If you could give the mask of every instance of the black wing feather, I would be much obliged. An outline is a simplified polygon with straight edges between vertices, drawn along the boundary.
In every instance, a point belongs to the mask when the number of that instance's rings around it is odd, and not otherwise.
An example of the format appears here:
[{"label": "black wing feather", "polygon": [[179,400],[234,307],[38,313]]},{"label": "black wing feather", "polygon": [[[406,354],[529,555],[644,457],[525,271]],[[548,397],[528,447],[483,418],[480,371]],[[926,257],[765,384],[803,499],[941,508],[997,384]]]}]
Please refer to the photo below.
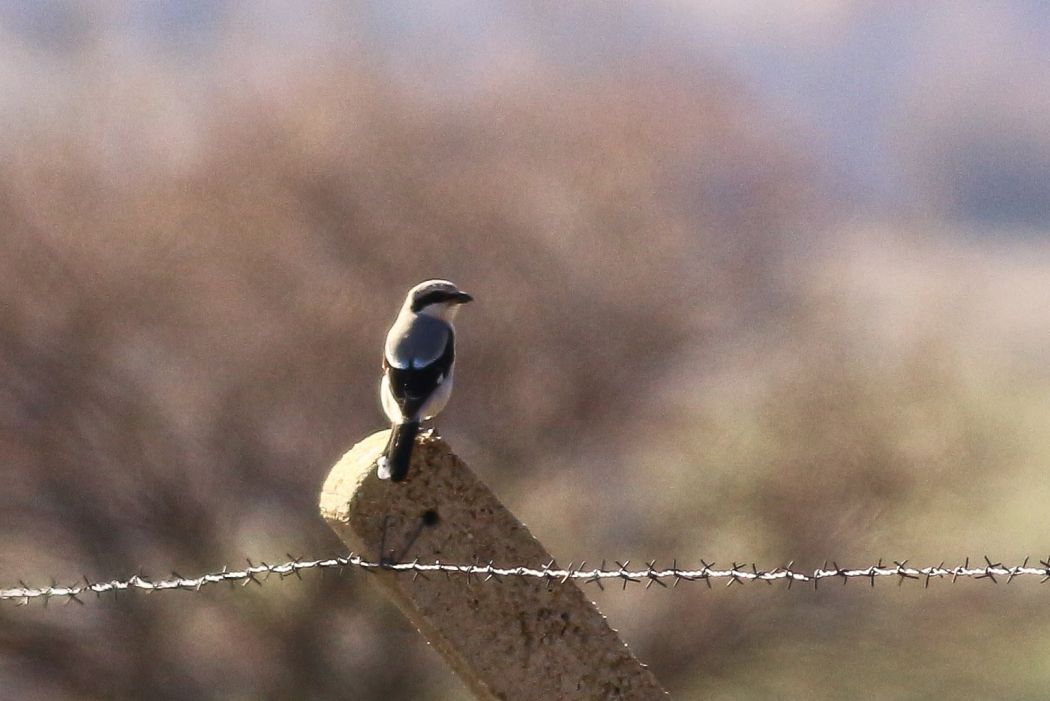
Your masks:
[{"label": "black wing feather", "polygon": [[450,328],[445,348],[441,356],[433,362],[419,368],[411,367],[403,369],[392,366],[384,359],[384,368],[389,380],[391,392],[406,420],[414,418],[432,393],[447,377],[453,365],[455,353],[454,348],[454,333]]}]

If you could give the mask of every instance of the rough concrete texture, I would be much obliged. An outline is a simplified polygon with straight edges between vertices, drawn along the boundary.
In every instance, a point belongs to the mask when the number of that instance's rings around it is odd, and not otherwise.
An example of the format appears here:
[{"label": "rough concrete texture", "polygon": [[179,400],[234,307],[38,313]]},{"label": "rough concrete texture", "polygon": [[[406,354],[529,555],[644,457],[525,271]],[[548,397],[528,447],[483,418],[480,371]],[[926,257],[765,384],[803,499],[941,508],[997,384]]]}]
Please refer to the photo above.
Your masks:
[{"label": "rough concrete texture", "polygon": [[[537,699],[663,699],[668,698],[650,671],[636,660],[592,602],[574,584],[513,577],[503,578],[501,583],[460,576],[432,575],[414,580],[412,574],[381,571],[375,580],[480,699],[530,700]],[[380,431],[353,447],[333,469],[321,491],[321,514],[352,551],[378,560],[386,521],[385,547],[388,558],[392,551],[403,561],[466,563],[493,561],[497,565],[543,566],[552,559],[545,549],[440,438],[425,433],[418,440],[407,481],[398,484],[376,478],[375,462],[385,446],[388,431]]]}]

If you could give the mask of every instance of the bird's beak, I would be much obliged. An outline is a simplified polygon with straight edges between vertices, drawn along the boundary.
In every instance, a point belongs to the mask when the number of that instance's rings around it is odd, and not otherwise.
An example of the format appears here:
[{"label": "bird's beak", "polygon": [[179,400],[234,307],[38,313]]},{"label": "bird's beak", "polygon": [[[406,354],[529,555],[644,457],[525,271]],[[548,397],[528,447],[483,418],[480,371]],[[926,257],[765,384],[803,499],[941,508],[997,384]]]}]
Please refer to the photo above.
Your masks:
[{"label": "bird's beak", "polygon": [[455,294],[454,301],[458,304],[462,304],[470,302],[474,299],[470,294],[463,292],[458,292]]}]

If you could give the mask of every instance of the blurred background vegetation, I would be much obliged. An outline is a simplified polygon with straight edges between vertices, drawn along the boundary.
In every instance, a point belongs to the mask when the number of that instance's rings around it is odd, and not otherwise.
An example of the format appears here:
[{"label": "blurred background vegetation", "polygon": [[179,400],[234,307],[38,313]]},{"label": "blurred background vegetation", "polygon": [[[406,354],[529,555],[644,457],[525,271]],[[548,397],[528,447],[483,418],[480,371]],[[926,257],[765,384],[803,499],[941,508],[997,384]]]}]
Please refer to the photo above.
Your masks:
[{"label": "blurred background vegetation", "polygon": [[[406,288],[424,277],[449,276],[478,299],[460,318],[458,391],[442,421],[443,434],[562,561],[618,559],[859,565],[884,557],[931,564],[987,554],[1009,561],[1048,554],[1050,442],[1050,11],[1040,2],[890,4],[825,0],[806,3],[248,3],[168,0],[138,4],[0,0],[0,584],[214,570],[227,563],[341,552],[315,509],[322,478],[344,450],[383,424],[376,400],[380,342]],[[1004,587],[972,582],[878,586],[588,591],[676,698],[1042,698],[1050,680],[1047,591],[1029,580]],[[421,638],[359,576],[93,602],[82,608],[0,607],[0,697],[7,699],[457,699],[466,692]]]}]

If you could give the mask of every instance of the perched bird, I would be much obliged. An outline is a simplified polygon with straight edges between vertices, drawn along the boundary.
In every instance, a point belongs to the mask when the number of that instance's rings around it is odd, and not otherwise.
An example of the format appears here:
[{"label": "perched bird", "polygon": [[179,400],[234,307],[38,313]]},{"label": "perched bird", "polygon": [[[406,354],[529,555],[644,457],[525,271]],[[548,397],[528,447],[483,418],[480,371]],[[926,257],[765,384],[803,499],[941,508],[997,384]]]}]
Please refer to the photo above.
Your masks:
[{"label": "perched bird", "polygon": [[410,463],[413,446],[422,421],[435,417],[446,405],[452,389],[455,352],[453,320],[461,304],[472,301],[472,296],[459,290],[455,284],[445,280],[428,280],[413,287],[408,293],[399,314],[386,337],[380,393],[382,406],[393,427],[384,455],[378,460],[378,477],[398,482],[405,479]]}]

